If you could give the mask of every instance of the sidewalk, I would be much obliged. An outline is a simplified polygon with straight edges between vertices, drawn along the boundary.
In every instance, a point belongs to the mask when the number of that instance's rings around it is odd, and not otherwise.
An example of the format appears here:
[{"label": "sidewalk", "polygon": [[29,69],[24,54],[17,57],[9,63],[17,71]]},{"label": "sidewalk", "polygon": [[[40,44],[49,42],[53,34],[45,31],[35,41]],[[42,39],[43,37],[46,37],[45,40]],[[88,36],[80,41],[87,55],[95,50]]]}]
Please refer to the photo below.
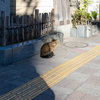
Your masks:
[{"label": "sidewalk", "polygon": [[[39,77],[40,75],[44,75],[44,76],[48,74],[48,71],[50,71],[50,73],[60,65],[64,63],[64,64],[68,61],[82,54],[84,54],[93,48],[94,48],[99,45],[100,45],[100,34],[84,39],[74,38],[70,37],[65,39],[63,44],[61,45],[57,45],[56,49],[55,50],[55,55],[54,57],[50,59],[44,59],[39,57],[41,56],[37,55],[35,56],[18,62],[4,67],[1,66],[0,69],[0,96],[1,94],[0,100],[8,100],[6,99],[2,99],[3,96],[6,92],[5,98],[11,98],[10,100],[22,100],[17,98],[14,99],[13,96],[14,97],[13,93],[15,93],[17,95],[21,94],[21,96],[20,98],[28,97],[33,94],[34,94],[33,99],[31,100],[100,100],[100,55],[94,58],[90,61],[88,63],[84,63],[84,65],[65,77],[60,81],[58,81],[52,80],[52,83],[47,83],[44,78],[45,78],[45,77]],[[37,92],[32,93],[32,89],[38,89],[35,91],[38,91],[40,88],[41,86],[41,91]],[[19,89],[23,89],[19,91],[19,93],[16,89],[18,86],[19,87]],[[11,96],[12,94],[12,98],[10,97],[6,97],[10,94]],[[59,68],[63,67],[61,66],[58,68],[62,71],[64,71]],[[30,92],[30,94],[26,95],[27,92]],[[27,88],[27,90],[28,91],[23,91],[25,89]],[[59,77],[60,71],[57,76],[58,77]],[[54,85],[51,84],[54,82]],[[47,75],[46,78],[49,77]],[[54,77],[56,76],[52,76],[50,77]],[[50,80],[52,79],[48,79],[48,81]],[[29,87],[30,85],[31,83],[31,87]],[[99,52],[99,51],[100,50],[96,51]],[[74,63],[72,62],[71,62],[72,64]],[[43,84],[43,86],[40,85]],[[12,91],[14,89],[16,90]],[[9,91],[11,91],[13,92],[9,92]],[[23,99],[25,100],[27,98]]]}]

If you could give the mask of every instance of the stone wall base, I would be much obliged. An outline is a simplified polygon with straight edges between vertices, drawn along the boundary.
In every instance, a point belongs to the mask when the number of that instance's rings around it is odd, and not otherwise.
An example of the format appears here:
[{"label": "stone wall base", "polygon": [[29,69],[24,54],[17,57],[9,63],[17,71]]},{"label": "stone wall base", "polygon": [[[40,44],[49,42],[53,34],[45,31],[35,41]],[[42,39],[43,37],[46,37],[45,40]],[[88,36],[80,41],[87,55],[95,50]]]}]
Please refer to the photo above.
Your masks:
[{"label": "stone wall base", "polygon": [[58,39],[58,44],[61,43],[63,43],[63,33],[58,32],[54,32],[41,38],[40,39],[36,39],[23,42],[19,43],[18,43],[4,47],[0,46],[0,66],[3,66],[11,64],[24,59],[31,57],[40,53],[40,50],[43,44],[47,42],[49,42],[51,41],[47,38],[49,37],[53,39]]}]

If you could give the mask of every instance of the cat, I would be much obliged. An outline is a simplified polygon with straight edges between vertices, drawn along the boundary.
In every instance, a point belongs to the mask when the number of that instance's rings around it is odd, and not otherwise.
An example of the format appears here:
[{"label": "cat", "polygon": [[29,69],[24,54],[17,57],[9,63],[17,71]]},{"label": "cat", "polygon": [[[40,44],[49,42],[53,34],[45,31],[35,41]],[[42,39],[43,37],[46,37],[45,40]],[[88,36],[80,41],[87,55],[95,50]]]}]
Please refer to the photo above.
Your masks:
[{"label": "cat", "polygon": [[57,40],[53,39],[51,40],[53,41],[45,43],[41,48],[40,55],[40,57],[45,58],[50,58],[56,55],[54,55],[54,50],[57,44]]}]

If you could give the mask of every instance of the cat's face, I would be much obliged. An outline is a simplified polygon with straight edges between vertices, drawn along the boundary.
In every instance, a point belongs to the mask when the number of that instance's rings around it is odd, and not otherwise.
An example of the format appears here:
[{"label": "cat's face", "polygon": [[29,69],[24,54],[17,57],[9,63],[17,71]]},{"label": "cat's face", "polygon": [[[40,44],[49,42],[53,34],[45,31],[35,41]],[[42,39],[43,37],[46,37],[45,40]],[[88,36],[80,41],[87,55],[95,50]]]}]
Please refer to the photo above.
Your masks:
[{"label": "cat's face", "polygon": [[57,45],[57,40],[52,39],[51,45],[54,47]]},{"label": "cat's face", "polygon": [[52,39],[52,42],[57,42],[58,39]]}]

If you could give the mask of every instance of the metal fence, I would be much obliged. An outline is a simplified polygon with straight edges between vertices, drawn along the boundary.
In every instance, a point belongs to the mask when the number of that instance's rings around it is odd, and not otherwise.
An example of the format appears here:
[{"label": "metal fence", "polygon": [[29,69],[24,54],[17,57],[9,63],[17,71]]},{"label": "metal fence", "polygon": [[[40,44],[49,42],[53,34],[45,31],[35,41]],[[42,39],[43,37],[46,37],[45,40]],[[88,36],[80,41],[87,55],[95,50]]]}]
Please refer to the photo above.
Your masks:
[{"label": "metal fence", "polygon": [[[36,39],[44,35],[50,33],[48,32],[53,31],[53,30],[54,14],[52,12],[48,13],[39,13],[39,11],[37,8],[35,11],[35,15],[31,14],[32,15],[26,15],[19,17],[19,15],[15,16],[17,17],[11,16],[11,17],[10,19],[7,15],[6,17],[6,12],[2,11],[1,14],[1,20],[0,35],[0,46],[6,46],[12,44],[21,42],[29,40]],[[9,23],[9,18],[10,20],[10,26]]]}]

